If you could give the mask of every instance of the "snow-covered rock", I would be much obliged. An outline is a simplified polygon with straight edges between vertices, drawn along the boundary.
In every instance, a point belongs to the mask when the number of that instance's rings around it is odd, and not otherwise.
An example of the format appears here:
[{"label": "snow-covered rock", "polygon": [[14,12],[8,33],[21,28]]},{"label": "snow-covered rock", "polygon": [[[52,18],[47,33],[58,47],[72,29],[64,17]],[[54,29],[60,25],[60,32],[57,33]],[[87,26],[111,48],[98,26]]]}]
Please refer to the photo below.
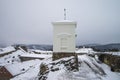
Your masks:
[{"label": "snow-covered rock", "polygon": [[[118,73],[112,72],[111,72],[109,67],[106,65],[102,63],[98,63],[95,58],[91,57],[87,55],[80,55],[78,56],[79,66],[79,71],[74,72],[69,70],[67,70],[67,68],[63,65],[65,64],[60,63],[62,64],[56,64],[60,61],[63,60],[68,60],[71,58],[65,58],[54,61],[57,63],[53,66],[54,70],[56,68],[60,68],[55,70],[57,71],[48,71],[46,75],[44,75],[45,79],[46,80],[115,80],[113,79],[118,80],[120,79],[120,75]],[[48,67],[49,69],[50,64]]]}]

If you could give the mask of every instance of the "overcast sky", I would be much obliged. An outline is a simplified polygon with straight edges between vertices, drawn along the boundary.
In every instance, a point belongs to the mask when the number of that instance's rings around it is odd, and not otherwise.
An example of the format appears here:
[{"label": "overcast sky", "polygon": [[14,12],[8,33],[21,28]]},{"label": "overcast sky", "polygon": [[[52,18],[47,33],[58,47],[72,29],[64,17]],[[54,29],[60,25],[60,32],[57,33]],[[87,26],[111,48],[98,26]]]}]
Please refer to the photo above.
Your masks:
[{"label": "overcast sky", "polygon": [[120,0],[0,0],[0,43],[6,43],[13,44],[17,43],[34,44],[52,44],[53,42],[53,28],[51,22],[56,21],[63,20],[64,10],[65,7],[67,10],[67,19],[69,20],[73,20],[77,22],[77,26],[76,31],[77,35],[76,44],[83,44],[98,43],[102,44],[113,43],[120,43]]}]

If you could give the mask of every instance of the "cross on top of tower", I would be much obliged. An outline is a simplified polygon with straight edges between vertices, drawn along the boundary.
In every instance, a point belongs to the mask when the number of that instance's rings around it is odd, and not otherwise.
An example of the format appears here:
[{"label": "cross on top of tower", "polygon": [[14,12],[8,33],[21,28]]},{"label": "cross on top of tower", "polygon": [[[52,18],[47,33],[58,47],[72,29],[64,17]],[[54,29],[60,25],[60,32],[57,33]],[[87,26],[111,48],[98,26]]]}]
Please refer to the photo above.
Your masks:
[{"label": "cross on top of tower", "polygon": [[66,9],[64,7],[64,20],[66,20]]}]

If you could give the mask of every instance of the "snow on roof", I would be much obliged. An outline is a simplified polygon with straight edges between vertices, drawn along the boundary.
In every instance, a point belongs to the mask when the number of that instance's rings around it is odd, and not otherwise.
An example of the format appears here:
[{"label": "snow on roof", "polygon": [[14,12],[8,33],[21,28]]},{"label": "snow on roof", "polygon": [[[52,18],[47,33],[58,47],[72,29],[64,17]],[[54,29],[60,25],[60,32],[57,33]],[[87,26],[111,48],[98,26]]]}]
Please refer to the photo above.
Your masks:
[{"label": "snow on roof", "polygon": [[52,57],[52,55],[40,54],[24,54],[20,56],[23,57],[30,57],[43,58],[47,58]]},{"label": "snow on roof", "polygon": [[15,76],[19,74],[23,73],[29,70],[29,68],[35,65],[40,63],[40,60],[31,60],[29,61],[28,61],[20,63],[13,64],[7,65],[4,67],[14,76]]},{"label": "snow on roof", "polygon": [[[8,55],[6,55],[0,58],[0,66],[4,66],[5,65],[14,63],[19,62],[20,62],[19,55],[26,54],[28,54],[20,50],[18,50]],[[14,62],[13,63],[13,61],[14,61]]]},{"label": "snow on roof", "polygon": [[75,21],[67,20],[63,20],[59,21],[51,22],[54,24],[76,24],[76,22]]},{"label": "snow on roof", "polygon": [[94,52],[92,48],[81,48],[77,50],[76,53],[84,53],[93,54]]},{"label": "snow on roof", "polygon": [[15,51],[15,48],[11,46],[8,47],[4,48],[3,47],[0,51],[0,54],[9,53],[7,52]]},{"label": "snow on roof", "polygon": [[9,80],[36,80],[36,78],[40,70],[40,64],[38,64],[34,66],[29,69],[29,70],[22,74],[15,77]]},{"label": "snow on roof", "polygon": [[30,50],[35,52],[42,53],[52,53],[52,51],[49,51],[37,50],[32,49]]}]

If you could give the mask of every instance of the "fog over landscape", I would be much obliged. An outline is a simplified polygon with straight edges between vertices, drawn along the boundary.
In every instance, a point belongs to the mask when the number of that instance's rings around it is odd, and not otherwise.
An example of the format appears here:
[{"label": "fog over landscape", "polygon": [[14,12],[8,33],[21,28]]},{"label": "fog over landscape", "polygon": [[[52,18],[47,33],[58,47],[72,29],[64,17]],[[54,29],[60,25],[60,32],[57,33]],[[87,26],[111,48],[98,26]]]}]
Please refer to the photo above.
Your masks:
[{"label": "fog over landscape", "polygon": [[77,35],[76,44],[84,44],[97,43],[101,44],[114,43],[120,43],[120,0],[0,0],[0,44],[16,44],[14,43],[21,44],[52,44],[53,42],[53,27],[51,23],[51,22],[56,21],[63,20],[64,16],[64,8],[68,9],[67,10],[67,18],[68,20],[72,20],[77,22],[77,26],[76,31]]},{"label": "fog over landscape", "polygon": [[120,80],[120,0],[0,0],[0,80]]}]

